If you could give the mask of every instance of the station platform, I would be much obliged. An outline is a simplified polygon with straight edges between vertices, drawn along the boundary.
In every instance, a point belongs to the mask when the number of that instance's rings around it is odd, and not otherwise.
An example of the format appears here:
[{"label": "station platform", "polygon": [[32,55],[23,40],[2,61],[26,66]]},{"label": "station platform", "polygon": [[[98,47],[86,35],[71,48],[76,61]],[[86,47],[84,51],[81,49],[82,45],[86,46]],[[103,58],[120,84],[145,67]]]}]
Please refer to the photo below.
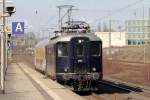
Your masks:
[{"label": "station platform", "polygon": [[0,93],[0,100],[85,100],[85,99],[81,97],[69,90],[63,86],[52,80],[48,78],[47,78],[43,75],[31,68],[24,64],[25,63],[19,62],[21,63],[13,63],[9,65],[6,76],[5,83],[5,94]]}]

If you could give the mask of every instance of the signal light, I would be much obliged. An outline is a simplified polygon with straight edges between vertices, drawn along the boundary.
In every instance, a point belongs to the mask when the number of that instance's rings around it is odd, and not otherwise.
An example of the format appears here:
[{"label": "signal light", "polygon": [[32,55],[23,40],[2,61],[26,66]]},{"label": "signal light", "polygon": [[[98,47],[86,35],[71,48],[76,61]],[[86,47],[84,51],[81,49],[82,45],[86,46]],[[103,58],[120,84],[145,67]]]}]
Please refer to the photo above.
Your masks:
[{"label": "signal light", "polygon": [[8,34],[8,39],[12,38],[11,37],[11,34]]},{"label": "signal light", "polygon": [[9,49],[10,47],[10,40],[7,40],[7,43]]},{"label": "signal light", "polygon": [[7,34],[7,44],[9,48],[10,46],[11,38],[11,34]]}]

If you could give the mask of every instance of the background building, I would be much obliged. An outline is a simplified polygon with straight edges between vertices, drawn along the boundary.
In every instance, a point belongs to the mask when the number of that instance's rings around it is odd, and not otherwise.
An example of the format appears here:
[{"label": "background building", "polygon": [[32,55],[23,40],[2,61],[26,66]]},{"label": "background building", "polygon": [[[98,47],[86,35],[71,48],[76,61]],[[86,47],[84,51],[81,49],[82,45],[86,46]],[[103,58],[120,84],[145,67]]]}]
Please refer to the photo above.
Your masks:
[{"label": "background building", "polygon": [[128,20],[125,22],[126,28],[126,33],[127,31],[126,39],[127,39],[126,41],[128,45],[141,45],[145,44],[148,40],[150,36],[150,20]]},{"label": "background building", "polygon": [[[126,46],[126,32],[111,32],[111,36],[109,32],[95,32],[96,35],[102,39],[103,43],[103,48],[109,47],[109,43],[110,43],[109,41],[111,41],[111,45],[111,46],[118,47]],[[109,37],[111,37],[111,38],[111,40],[110,39]]]}]

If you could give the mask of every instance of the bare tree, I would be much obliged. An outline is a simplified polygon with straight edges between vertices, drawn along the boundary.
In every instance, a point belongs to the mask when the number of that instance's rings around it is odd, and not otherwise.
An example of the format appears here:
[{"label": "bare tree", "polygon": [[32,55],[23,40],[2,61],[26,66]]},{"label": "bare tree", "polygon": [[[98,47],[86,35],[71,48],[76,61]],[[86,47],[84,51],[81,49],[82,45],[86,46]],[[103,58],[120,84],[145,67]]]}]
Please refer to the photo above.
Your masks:
[{"label": "bare tree", "polygon": [[109,30],[105,22],[103,24],[103,32],[108,32]]},{"label": "bare tree", "polygon": [[101,23],[99,23],[98,26],[98,32],[99,32],[103,31],[101,29]]}]

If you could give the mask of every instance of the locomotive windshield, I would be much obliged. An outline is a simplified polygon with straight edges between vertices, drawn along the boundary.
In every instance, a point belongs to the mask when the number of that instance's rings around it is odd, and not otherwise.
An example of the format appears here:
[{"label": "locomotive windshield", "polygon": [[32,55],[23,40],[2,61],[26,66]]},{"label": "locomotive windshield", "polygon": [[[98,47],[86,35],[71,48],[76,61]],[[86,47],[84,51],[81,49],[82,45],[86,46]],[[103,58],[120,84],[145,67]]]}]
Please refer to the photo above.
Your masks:
[{"label": "locomotive windshield", "polygon": [[84,50],[83,44],[78,44],[76,47],[76,55],[79,56],[83,56],[83,50],[84,52],[83,48]]},{"label": "locomotive windshield", "polygon": [[57,47],[57,51],[58,57],[67,56],[68,56],[68,54],[67,43],[58,43]]},{"label": "locomotive windshield", "polygon": [[100,43],[96,42],[92,42],[90,46],[91,50],[90,49],[91,55],[96,56],[96,55],[100,55]]}]

